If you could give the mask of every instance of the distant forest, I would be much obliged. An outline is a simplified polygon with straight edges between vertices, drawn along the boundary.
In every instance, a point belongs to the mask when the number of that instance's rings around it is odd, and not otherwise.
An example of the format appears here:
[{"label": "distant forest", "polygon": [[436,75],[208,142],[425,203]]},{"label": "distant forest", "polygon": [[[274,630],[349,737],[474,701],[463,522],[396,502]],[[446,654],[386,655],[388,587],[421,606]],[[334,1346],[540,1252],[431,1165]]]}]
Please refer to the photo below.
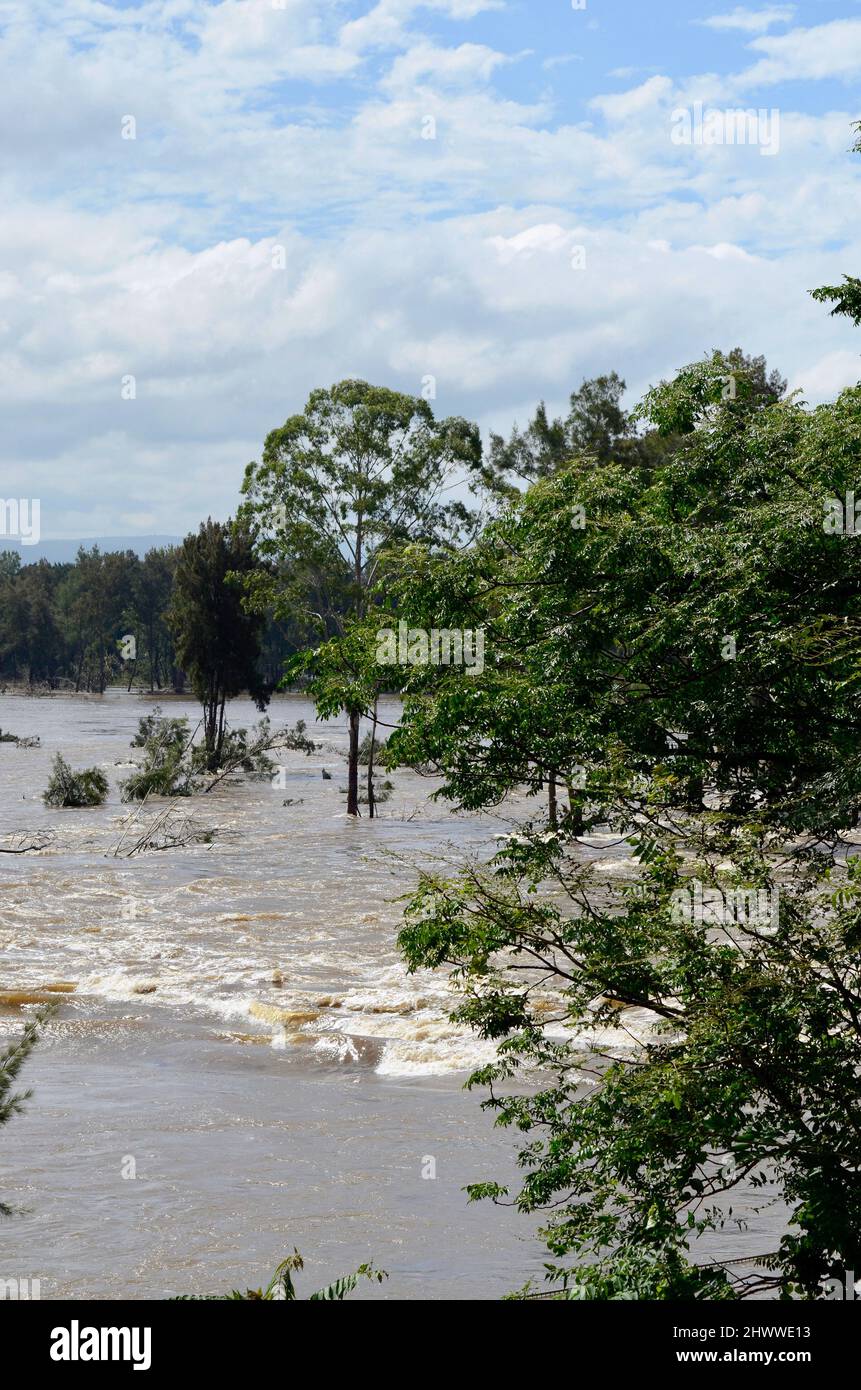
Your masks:
[{"label": "distant forest", "polygon": [[[142,686],[152,691],[184,689],[184,674],[177,664],[175,643],[168,619],[180,546],[151,549],[142,560],[131,550],[103,553],[96,547],[80,549],[75,563],[23,563],[15,551],[0,551],[0,683],[101,693],[110,685]],[[302,632],[268,618],[261,633],[260,675],[264,684],[274,686],[280,678],[285,661],[303,644]]]}]

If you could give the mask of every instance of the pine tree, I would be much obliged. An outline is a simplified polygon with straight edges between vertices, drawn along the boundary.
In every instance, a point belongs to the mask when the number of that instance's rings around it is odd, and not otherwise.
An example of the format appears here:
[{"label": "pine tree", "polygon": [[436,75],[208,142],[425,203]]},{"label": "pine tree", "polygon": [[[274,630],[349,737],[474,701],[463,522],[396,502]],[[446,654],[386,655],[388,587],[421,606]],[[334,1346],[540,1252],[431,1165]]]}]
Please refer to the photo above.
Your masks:
[{"label": "pine tree", "polygon": [[249,534],[243,527],[208,521],[184,541],[179,553],[168,620],[175,641],[177,658],[203,708],[204,740],[209,770],[219,767],[226,733],[225,712],[226,702],[247,690],[261,711],[265,708],[269,697],[259,673],[261,614],[248,614],[243,607],[240,581],[257,567]]},{"label": "pine tree", "polygon": [[[14,1114],[19,1113],[32,1094],[31,1090],[15,1091],[14,1086],[22,1067],[37,1043],[42,1025],[50,1015],[52,1008],[46,1008],[26,1022],[23,1033],[0,1053],[0,1126],[6,1124]],[[15,1208],[0,1200],[0,1215],[9,1216],[14,1214]]]}]

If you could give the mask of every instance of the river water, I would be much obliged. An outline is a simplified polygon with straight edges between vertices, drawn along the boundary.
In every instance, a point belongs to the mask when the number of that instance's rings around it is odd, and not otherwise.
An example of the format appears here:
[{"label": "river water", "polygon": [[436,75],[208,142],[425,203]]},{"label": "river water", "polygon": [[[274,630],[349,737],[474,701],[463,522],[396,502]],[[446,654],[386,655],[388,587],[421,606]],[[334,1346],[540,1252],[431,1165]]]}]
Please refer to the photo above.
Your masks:
[{"label": "river water", "polygon": [[[494,826],[487,818],[458,816],[427,800],[432,784],[407,771],[394,774],[395,791],[374,822],[344,816],[346,730],[342,722],[320,725],[306,700],[280,697],[269,711],[276,728],[304,717],[320,751],[278,755],[284,769],[275,782],[243,779],[181,805],[200,819],[234,833],[223,842],[126,858],[112,855],[134,811],[120,802],[119,784],[129,771],[130,739],[153,700],[112,690],[103,697],[0,697],[1,728],[42,740],[39,749],[0,744],[0,833],[50,828],[57,840],[38,855],[0,857],[0,1037],[11,1037],[31,1009],[26,996],[62,984],[59,1014],[25,1071],[35,1098],[0,1139],[0,1197],[29,1209],[0,1227],[1,1278],[40,1278],[41,1297],[158,1297],[258,1284],[295,1245],[306,1257],[305,1291],[371,1258],[390,1275],[373,1297],[494,1297],[541,1273],[542,1248],[522,1217],[467,1200],[461,1188],[473,1179],[512,1177],[515,1137],[497,1130],[462,1085],[469,1068],[490,1054],[487,1046],[447,1020],[454,1000],[442,976],[407,976],[395,945],[401,906],[421,858],[487,848]],[[99,765],[112,782],[108,803],[98,809],[47,810],[40,800],[57,750],[75,767]],[[250,704],[233,703],[230,723],[249,726],[258,717]],[[196,704],[170,699],[164,711],[198,721]]]},{"label": "river water", "polygon": [[[414,882],[418,864],[489,853],[502,820],[455,814],[428,799],[435,783],[406,770],[392,774],[396,789],[374,822],[344,816],[346,728],[341,721],[319,724],[307,700],[276,698],[269,713],[276,728],[304,719],[321,746],[312,754],[278,754],[283,769],[275,781],[243,779],[181,804],[196,818],[227,833],[212,844],[123,857],[113,851],[134,841],[130,817],[151,814],[122,804],[118,786],[131,769],[130,741],[153,698],[111,690],[104,697],[0,697],[0,726],[42,742],[32,750],[0,743],[0,833],[49,829],[57,838],[38,854],[0,856],[0,1040],[13,1036],[38,998],[54,993],[61,1007],[22,1078],[35,1097],[0,1134],[0,1198],[27,1210],[0,1225],[0,1278],[39,1279],[41,1298],[154,1298],[259,1285],[295,1246],[307,1260],[299,1291],[305,1293],[370,1259],[389,1273],[388,1283],[357,1295],[389,1299],[494,1298],[542,1275],[546,1254],[531,1222],[507,1209],[466,1202],[464,1184],[490,1178],[515,1184],[517,1135],[497,1128],[463,1084],[470,1069],[492,1055],[490,1047],[447,1019],[455,998],[442,974],[407,975],[395,946],[403,896]],[[99,809],[47,810],[40,800],[57,750],[75,767],[99,765],[112,783],[108,802]],[[744,1252],[773,1248],[772,1221],[751,1215]],[[250,726],[258,717],[250,703],[231,704],[230,724]],[[164,712],[198,722],[197,705],[170,698]],[[713,1238],[713,1254],[740,1249],[737,1234]],[[398,718],[395,705],[380,709],[383,721]]]}]

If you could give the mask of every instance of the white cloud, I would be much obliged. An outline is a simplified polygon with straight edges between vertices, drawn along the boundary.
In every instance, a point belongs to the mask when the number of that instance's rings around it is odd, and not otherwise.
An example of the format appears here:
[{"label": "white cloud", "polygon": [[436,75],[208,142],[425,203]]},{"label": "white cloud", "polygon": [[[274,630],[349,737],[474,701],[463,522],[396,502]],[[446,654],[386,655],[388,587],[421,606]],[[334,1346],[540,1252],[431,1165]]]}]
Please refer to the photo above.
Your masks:
[{"label": "white cloud", "polygon": [[[684,245],[646,236],[646,222],[623,229],[583,222],[536,207],[459,217],[397,229],[354,229],[324,242],[284,230],[259,242],[241,238],[195,251],[140,245],[132,224],[116,223],[94,266],[98,220],[65,214],[62,248],[38,237],[29,249],[19,237],[0,304],[0,387],[6,428],[0,458],[6,495],[42,495],[44,533],[121,534],[121,516],[145,512],[149,530],[176,534],[204,514],[225,515],[235,507],[243,465],[258,452],[265,432],[301,406],[310,388],[356,373],[418,393],[426,373],[437,377],[437,411],[479,416],[483,425],[506,429],[542,396],[557,409],[582,376],[615,368],[627,377],[632,394],[715,345],[761,351],[816,393],[861,376],[850,329],[835,322],[803,292],[827,277],[822,257],[757,257],[720,240]],[[120,399],[120,376],[131,371],[137,379],[136,400]],[[569,251],[574,243],[586,246],[586,269],[573,270]],[[286,246],[286,269],[273,269],[272,249]],[[860,243],[846,253],[849,264],[861,259]]]},{"label": "white cloud", "polygon": [[740,81],[748,88],[787,81],[816,80],[831,78],[847,80],[861,75],[861,19],[841,19],[810,28],[797,28],[784,35],[772,35],[754,40],[749,47],[765,55],[757,63],[741,74]]},{"label": "white cloud", "polygon": [[[678,103],[722,101],[746,77],[651,75],[628,91],[595,97],[586,122],[560,118],[555,95],[494,80],[519,54],[422,30],[427,15],[465,21],[495,7],[489,0],[382,0],[353,22],[354,5],[294,0],[274,12],[268,0],[155,0],[123,10],[85,0],[7,8],[1,0],[0,121],[17,132],[0,177],[4,216],[0,223],[0,495],[42,495],[44,534],[119,534],[127,524],[172,534],[235,508],[242,469],[270,428],[301,407],[310,388],[355,374],[417,392],[426,373],[437,376],[439,412],[464,414],[503,431],[543,396],[557,410],[582,376],[615,368],[627,377],[632,395],[713,346],[741,343],[824,395],[859,362],[853,330],[812,302],[804,291],[861,266],[861,167],[846,152],[854,109],[813,116],[782,109],[780,157],[768,161],[743,148],[678,149],[670,140],[670,113]],[[805,45],[786,48],[757,39],[758,64],[797,65]],[[807,31],[826,65],[847,41],[827,25]],[[136,115],[137,140],[120,140],[120,116]],[[335,77],[345,97],[334,103],[317,83]],[[136,400],[121,400],[120,379],[136,376]],[[427,113],[437,119],[436,140],[421,139]],[[574,269],[571,250],[583,245],[586,268]],[[297,71],[312,82],[280,84]]]},{"label": "white cloud", "polygon": [[730,30],[758,34],[764,33],[776,24],[785,24],[791,22],[796,10],[795,5],[776,5],[757,10],[739,6],[729,13],[712,16],[697,23],[715,30]]},{"label": "white cloud", "polygon": [[598,110],[610,121],[619,122],[641,116],[644,112],[666,103],[673,90],[673,83],[667,76],[653,76],[639,86],[623,93],[606,95],[594,98],[589,105]]},{"label": "white cloud", "polygon": [[554,254],[566,251],[574,242],[572,235],[559,225],[553,223],[534,225],[511,237],[506,237],[498,235],[488,238],[488,244],[494,247],[500,264],[505,265],[518,258],[530,258],[537,253],[545,253]]},{"label": "white cloud", "polygon": [[366,14],[346,24],[341,32],[341,41],[346,47],[362,51],[373,48],[406,46],[409,41],[409,26],[418,11],[424,9],[437,12],[453,20],[468,21],[484,12],[504,8],[504,0],[379,0]]},{"label": "white cloud", "polygon": [[552,56],[543,60],[542,67],[546,70],[550,70],[562,66],[566,66],[574,62],[580,62],[584,61],[583,56],[577,53],[570,53]]},{"label": "white cloud", "polygon": [[442,48],[429,44],[418,44],[395,60],[382,84],[383,90],[391,92],[410,91],[421,84],[431,84],[441,89],[488,82],[497,68],[514,60],[506,55],[481,45],[463,44],[456,48]]},{"label": "white cloud", "polygon": [[711,246],[704,246],[694,245],[690,247],[691,253],[700,252],[710,256],[714,259],[720,261],[735,260],[756,263],[758,258],[752,256],[741,247],[728,242],[721,242]]},{"label": "white cloud", "polygon": [[831,399],[844,389],[858,384],[861,379],[861,357],[857,352],[845,351],[835,351],[826,354],[813,362],[799,367],[793,374],[789,382],[790,390],[800,390],[803,397],[814,402]]}]

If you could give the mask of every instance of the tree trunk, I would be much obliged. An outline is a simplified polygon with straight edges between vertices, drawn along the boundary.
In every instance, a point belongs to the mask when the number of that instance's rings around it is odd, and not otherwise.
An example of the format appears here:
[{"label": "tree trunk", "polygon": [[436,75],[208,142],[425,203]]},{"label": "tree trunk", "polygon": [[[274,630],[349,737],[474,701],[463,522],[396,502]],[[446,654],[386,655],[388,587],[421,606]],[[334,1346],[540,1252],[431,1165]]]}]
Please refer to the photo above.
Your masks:
[{"label": "tree trunk", "polygon": [[216,742],[216,764],[220,766],[222,758],[223,749],[225,734],[225,706],[226,700],[223,696],[220,701]]},{"label": "tree trunk", "polygon": [[215,696],[210,690],[203,704],[204,712],[203,720],[204,728],[204,742],[207,770],[214,770],[217,720],[217,705]]},{"label": "tree trunk", "polygon": [[374,767],[375,738],[377,725],[377,702],[375,698],[372,715],[372,723],[367,781],[367,795],[369,811],[369,818],[375,818],[375,804],[373,783]]},{"label": "tree trunk", "polygon": [[567,827],[576,837],[584,834],[584,819],[582,802],[580,797],[571,784],[567,783],[567,788],[569,800]]},{"label": "tree trunk", "polygon": [[352,708],[349,713],[349,740],[347,814],[358,817],[360,813],[359,809],[358,786],[360,712]]},{"label": "tree trunk", "polygon": [[556,775],[554,769],[548,770],[548,792],[549,824],[551,829],[556,829],[558,824],[557,807],[557,790]]}]

